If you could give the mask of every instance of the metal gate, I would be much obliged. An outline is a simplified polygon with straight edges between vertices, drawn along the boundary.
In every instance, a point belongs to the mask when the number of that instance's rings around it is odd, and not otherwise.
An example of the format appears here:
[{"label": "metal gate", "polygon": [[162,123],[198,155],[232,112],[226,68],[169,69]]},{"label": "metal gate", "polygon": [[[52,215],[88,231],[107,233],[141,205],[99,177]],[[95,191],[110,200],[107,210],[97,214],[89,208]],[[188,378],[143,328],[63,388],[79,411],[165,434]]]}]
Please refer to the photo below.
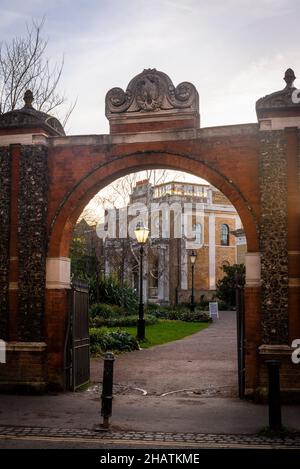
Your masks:
[{"label": "metal gate", "polygon": [[79,281],[73,281],[72,284],[69,321],[67,331],[65,350],[65,389],[75,391],[79,388],[89,383],[90,375],[90,349],[89,326],[89,297],[88,286],[85,282]]},{"label": "metal gate", "polygon": [[236,286],[236,307],[237,329],[237,345],[238,367],[238,390],[240,399],[244,399],[245,395],[245,318],[244,295],[244,286],[241,279],[237,279]]}]

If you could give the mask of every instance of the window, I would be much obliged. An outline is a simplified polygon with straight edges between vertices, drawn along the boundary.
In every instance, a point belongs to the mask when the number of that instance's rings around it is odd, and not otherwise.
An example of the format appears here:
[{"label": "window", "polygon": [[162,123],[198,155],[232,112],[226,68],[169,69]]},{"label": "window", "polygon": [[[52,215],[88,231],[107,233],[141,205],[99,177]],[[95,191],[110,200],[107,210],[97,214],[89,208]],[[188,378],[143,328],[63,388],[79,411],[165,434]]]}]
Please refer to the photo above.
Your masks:
[{"label": "window", "polygon": [[229,228],[227,224],[222,224],[221,227],[221,245],[225,246],[229,246]]},{"label": "window", "polygon": [[201,244],[202,242],[202,225],[199,223],[198,222],[195,226],[195,241],[197,244]]},{"label": "window", "polygon": [[171,184],[167,184],[169,185],[164,186],[165,188],[164,192],[168,195],[171,195],[173,191],[173,188]]},{"label": "window", "polygon": [[191,185],[185,185],[184,188],[184,195],[189,196],[193,196],[193,186]]}]

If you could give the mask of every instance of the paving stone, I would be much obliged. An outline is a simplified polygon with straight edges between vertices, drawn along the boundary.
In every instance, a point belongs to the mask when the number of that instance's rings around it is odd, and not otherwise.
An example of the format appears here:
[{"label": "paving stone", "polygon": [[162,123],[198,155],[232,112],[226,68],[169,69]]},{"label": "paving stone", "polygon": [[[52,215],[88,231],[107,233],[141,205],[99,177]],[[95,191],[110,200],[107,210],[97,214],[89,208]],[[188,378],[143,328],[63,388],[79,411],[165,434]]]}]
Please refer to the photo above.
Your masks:
[{"label": "paving stone", "polygon": [[257,434],[249,435],[225,434],[195,434],[151,432],[116,432],[110,431],[104,434],[87,429],[73,429],[34,427],[22,427],[0,426],[0,436],[12,436],[19,437],[31,435],[33,438],[37,436],[50,437],[48,438],[58,437],[62,438],[66,437],[70,438],[92,438],[99,441],[108,440],[122,440],[127,442],[134,441],[143,441],[147,442],[154,441],[162,441],[172,443],[192,443],[200,445],[204,444],[224,446],[253,446],[288,447],[293,447],[300,448],[300,433],[279,437],[272,438],[258,435]]}]

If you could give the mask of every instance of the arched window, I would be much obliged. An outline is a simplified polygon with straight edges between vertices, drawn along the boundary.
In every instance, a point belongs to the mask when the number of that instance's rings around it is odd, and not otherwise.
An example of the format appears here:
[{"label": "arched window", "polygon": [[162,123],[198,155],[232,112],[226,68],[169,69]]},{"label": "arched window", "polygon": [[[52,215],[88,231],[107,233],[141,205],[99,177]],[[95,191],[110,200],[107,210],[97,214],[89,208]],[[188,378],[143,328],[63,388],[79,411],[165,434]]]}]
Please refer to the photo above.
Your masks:
[{"label": "arched window", "polygon": [[221,245],[224,246],[229,246],[229,228],[227,224],[222,224],[221,227]]}]

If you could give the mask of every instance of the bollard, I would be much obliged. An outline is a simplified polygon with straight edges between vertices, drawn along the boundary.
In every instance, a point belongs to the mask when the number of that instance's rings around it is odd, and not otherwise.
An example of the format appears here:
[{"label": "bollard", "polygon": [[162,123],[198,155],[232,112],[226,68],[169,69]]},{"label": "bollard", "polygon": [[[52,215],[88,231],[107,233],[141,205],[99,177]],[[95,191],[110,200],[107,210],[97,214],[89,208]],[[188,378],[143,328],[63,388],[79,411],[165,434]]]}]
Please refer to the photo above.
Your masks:
[{"label": "bollard", "polygon": [[276,431],[280,431],[282,428],[281,405],[280,398],[280,373],[279,375],[280,362],[277,360],[267,360],[266,362],[268,369],[269,391],[269,426],[271,430]]},{"label": "bollard", "polygon": [[101,416],[103,416],[103,421],[102,428],[109,428],[109,417],[111,417],[112,413],[113,386],[113,370],[115,358],[113,352],[107,352],[105,355],[104,360],[103,379],[101,400],[102,400],[101,412]]}]

